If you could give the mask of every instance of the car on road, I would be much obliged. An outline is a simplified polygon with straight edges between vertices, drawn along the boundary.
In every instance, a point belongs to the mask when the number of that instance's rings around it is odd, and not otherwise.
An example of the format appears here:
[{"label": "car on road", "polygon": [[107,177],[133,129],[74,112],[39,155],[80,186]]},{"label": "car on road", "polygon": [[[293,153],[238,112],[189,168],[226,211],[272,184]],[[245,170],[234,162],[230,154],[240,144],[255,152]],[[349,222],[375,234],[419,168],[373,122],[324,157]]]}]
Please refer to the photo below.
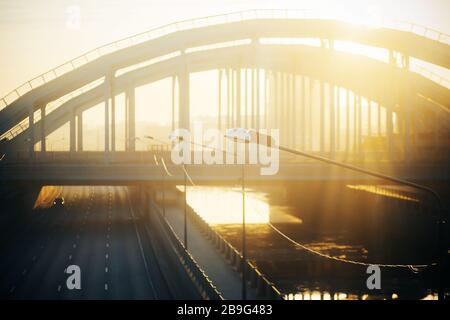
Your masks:
[{"label": "car on road", "polygon": [[54,199],[52,208],[57,209],[64,209],[64,198],[62,197],[58,197]]}]

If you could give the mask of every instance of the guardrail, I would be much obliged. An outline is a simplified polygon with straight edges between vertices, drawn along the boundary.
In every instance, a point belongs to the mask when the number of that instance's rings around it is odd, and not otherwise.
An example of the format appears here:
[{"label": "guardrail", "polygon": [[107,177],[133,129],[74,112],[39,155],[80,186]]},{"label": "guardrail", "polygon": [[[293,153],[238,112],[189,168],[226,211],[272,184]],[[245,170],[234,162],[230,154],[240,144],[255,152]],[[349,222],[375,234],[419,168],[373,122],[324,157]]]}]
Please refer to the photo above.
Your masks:
[{"label": "guardrail", "polygon": [[[257,9],[210,16],[200,18],[190,19],[168,24],[100,46],[81,55],[42,74],[24,83],[0,99],[0,110],[1,110],[28,92],[62,75],[97,59],[107,54],[175,32],[226,23],[262,19],[313,19],[346,20],[346,18],[334,15],[319,13],[308,10]],[[450,44],[450,35],[444,33],[430,28],[421,26],[417,24],[404,22],[395,22],[383,21],[380,26],[414,33],[442,43]]]},{"label": "guardrail", "polygon": [[[243,258],[239,251],[235,248],[206,222],[206,221],[189,206],[187,206],[187,213],[191,219],[214,245],[216,248],[226,259],[237,272],[242,272],[242,260]],[[250,286],[256,289],[258,296],[264,299],[283,299],[283,295],[270,280],[267,279],[265,275],[260,272],[254,264],[248,261],[245,265],[248,281]],[[184,207],[184,202],[182,204]]]},{"label": "guardrail", "polygon": [[191,280],[194,284],[202,297],[207,300],[224,300],[222,295],[213,284],[209,278],[197,263],[190,253],[185,249],[181,241],[162,213],[160,208],[158,208],[151,200],[150,202],[151,209],[155,211],[159,220],[162,224],[175,247],[175,250],[180,262]]}]

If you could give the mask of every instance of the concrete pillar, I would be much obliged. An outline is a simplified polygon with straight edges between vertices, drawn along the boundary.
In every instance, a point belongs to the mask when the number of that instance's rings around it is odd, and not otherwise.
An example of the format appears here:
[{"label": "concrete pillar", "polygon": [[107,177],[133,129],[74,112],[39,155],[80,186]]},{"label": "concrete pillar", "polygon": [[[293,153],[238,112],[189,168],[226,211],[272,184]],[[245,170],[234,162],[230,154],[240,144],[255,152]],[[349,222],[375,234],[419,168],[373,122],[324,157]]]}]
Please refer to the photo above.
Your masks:
[{"label": "concrete pillar", "polygon": [[323,155],[325,151],[325,102],[325,94],[324,85],[323,81],[320,81],[320,125],[319,123],[320,129],[320,153]]},{"label": "concrete pillar", "polygon": [[265,99],[264,116],[264,128],[267,129],[268,129],[268,118],[270,105],[271,97],[270,93],[271,83],[271,74],[266,69],[265,76],[264,95]]},{"label": "concrete pillar", "polygon": [[83,115],[81,110],[78,114],[77,119],[77,150],[80,152],[84,151],[83,150]]},{"label": "concrete pillar", "polygon": [[291,89],[292,95],[292,105],[291,103],[292,111],[291,124],[292,124],[291,128],[292,134],[292,144],[294,148],[296,147],[297,143],[296,134],[297,114],[296,110],[297,106],[296,91],[296,76],[295,72],[292,76],[292,91]]},{"label": "concrete pillar", "polygon": [[340,99],[340,87],[337,86],[336,89],[336,136],[336,151],[338,152],[340,151],[341,143],[341,120]]},{"label": "concrete pillar", "polygon": [[115,153],[116,147],[116,122],[115,118],[116,114],[116,110],[115,105],[116,105],[115,100],[115,96],[114,73],[112,73],[111,76],[110,84],[111,104],[111,151]]},{"label": "concrete pillar", "polygon": [[255,128],[256,124],[255,117],[255,69],[252,68],[251,71],[251,127],[254,128]]},{"label": "concrete pillar", "polygon": [[69,124],[70,128],[70,139],[69,137],[70,145],[70,153],[74,153],[76,150],[76,116],[74,112],[72,112],[72,115],[71,115]]},{"label": "concrete pillar", "polygon": [[219,69],[218,74],[218,130],[222,130],[221,126],[222,122],[221,120],[222,116],[221,110],[222,104],[222,71],[223,70]]},{"label": "concrete pillar", "polygon": [[335,159],[336,147],[335,143],[336,139],[335,124],[336,121],[335,116],[335,103],[334,99],[335,97],[334,92],[335,88],[333,84],[329,83],[329,100],[330,110],[329,114],[330,118],[330,157],[331,159]]},{"label": "concrete pillar", "polygon": [[377,134],[380,138],[381,134],[381,105],[379,102],[376,104],[377,114]]},{"label": "concrete pillar", "polygon": [[291,85],[292,81],[290,72],[286,75],[286,96],[285,103],[284,126],[286,130],[286,144],[291,147],[292,147],[292,141],[291,122],[291,117],[292,119],[291,110],[291,101],[292,96]]},{"label": "concrete pillar", "polygon": [[34,145],[35,141],[34,124],[34,108],[32,107],[30,107],[28,111],[29,115],[28,116],[29,119],[28,120],[29,125],[28,132],[28,137],[27,142],[28,140],[28,145],[29,159],[34,159]]},{"label": "concrete pillar", "polygon": [[282,77],[281,82],[281,91],[280,118],[280,140],[282,143],[286,143],[287,130],[286,125],[286,119],[287,119],[286,115],[287,93],[286,94],[287,88],[287,84],[286,86],[287,79],[287,75],[284,71],[281,74]]},{"label": "concrete pillar", "polygon": [[346,146],[346,157],[347,159],[350,153],[350,108],[350,93],[348,89],[346,89],[346,132],[345,136]]},{"label": "concrete pillar", "polygon": [[231,111],[231,79],[230,70],[229,68],[226,72],[227,91],[227,106],[226,125],[227,129],[231,127],[230,117]]},{"label": "concrete pillar", "polygon": [[245,98],[244,96],[245,102],[244,107],[245,105],[244,118],[244,127],[247,128],[248,128],[248,115],[249,117],[248,108],[248,70],[246,67],[245,72],[245,79],[244,92]]},{"label": "concrete pillar", "polygon": [[241,116],[242,118],[241,111],[241,69],[239,66],[236,71],[236,125],[237,127],[241,127]]},{"label": "concrete pillar", "polygon": [[274,101],[273,106],[273,125],[270,127],[274,128],[279,129],[278,121],[279,113],[279,109],[278,111],[279,105],[279,96],[280,98],[279,91],[279,72],[274,72],[273,81],[274,90],[274,94],[273,101]]},{"label": "concrete pillar", "polygon": [[109,119],[109,100],[111,96],[110,88],[110,76],[106,74],[105,78],[104,89],[104,123],[105,127],[104,132],[105,140],[104,144],[105,144],[104,148],[105,154],[105,162],[107,163],[109,162],[110,140],[109,134],[110,134],[109,128],[110,124]]},{"label": "concrete pillar", "polygon": [[353,155],[355,156],[357,153],[357,124],[358,114],[357,97],[355,92],[353,92]]},{"label": "concrete pillar", "polygon": [[172,115],[171,124],[171,131],[173,132],[175,129],[175,105],[176,101],[175,97],[176,81],[176,76],[173,76],[172,79],[172,90],[171,94],[172,102],[172,110],[171,117]]},{"label": "concrete pillar", "polygon": [[392,106],[388,107],[386,107],[386,140],[387,144],[388,158],[393,161],[394,153],[394,147],[393,126],[393,119]]},{"label": "concrete pillar", "polygon": [[135,123],[136,125],[135,116],[135,89],[132,85],[132,87],[129,87],[126,91],[126,98],[127,120],[127,125],[128,131],[127,135],[128,149],[127,151],[135,151]]},{"label": "concrete pillar", "polygon": [[404,137],[403,136],[404,142],[404,158],[405,162],[410,160],[412,155],[411,152],[411,118],[412,118],[411,114],[412,114],[409,101],[409,95],[406,91],[403,95],[403,106],[402,106],[404,117],[404,133],[403,131]]},{"label": "concrete pillar", "polygon": [[256,69],[256,125],[255,123],[256,130],[259,130],[260,128],[260,107],[261,109],[260,102],[260,70],[258,69]]},{"label": "concrete pillar", "polygon": [[302,77],[301,78],[301,103],[300,108],[301,108],[300,112],[301,117],[300,122],[301,129],[300,127],[301,137],[301,148],[306,151],[306,77],[304,76]]},{"label": "concrete pillar", "polygon": [[357,134],[358,138],[358,159],[361,160],[362,152],[363,152],[362,147],[362,99],[360,95],[357,96],[358,108],[358,130]]},{"label": "concrete pillar", "polygon": [[45,156],[46,150],[46,132],[45,128],[46,124],[45,125],[46,119],[46,105],[42,106],[40,110],[41,114],[41,137],[41,152],[43,156]]},{"label": "concrete pillar", "polygon": [[314,109],[313,105],[314,99],[314,79],[310,78],[309,79],[309,123],[308,127],[309,131],[309,148],[311,152],[313,149],[313,109]]},{"label": "concrete pillar", "polygon": [[179,127],[188,130],[190,129],[190,107],[189,103],[190,99],[190,83],[189,74],[186,61],[185,61],[182,67],[182,69],[179,75]]},{"label": "concrete pillar", "polygon": [[368,136],[371,137],[372,133],[372,101],[368,99],[367,101],[368,103]]},{"label": "concrete pillar", "polygon": [[236,70],[232,69],[231,74],[231,126],[234,127],[236,126],[236,117],[235,113],[236,103],[236,96],[235,92],[236,88],[235,84]]}]

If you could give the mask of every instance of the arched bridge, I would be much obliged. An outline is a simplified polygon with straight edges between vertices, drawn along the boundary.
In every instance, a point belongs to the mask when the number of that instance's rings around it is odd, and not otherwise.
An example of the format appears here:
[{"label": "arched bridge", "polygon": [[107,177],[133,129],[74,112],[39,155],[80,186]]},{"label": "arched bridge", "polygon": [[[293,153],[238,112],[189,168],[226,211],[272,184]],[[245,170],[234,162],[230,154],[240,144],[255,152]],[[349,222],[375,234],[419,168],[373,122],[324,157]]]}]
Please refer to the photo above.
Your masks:
[{"label": "arched bridge", "polygon": [[[231,127],[279,128],[281,143],[300,149],[350,161],[406,166],[410,164],[425,166],[442,177],[442,168],[447,168],[449,142],[450,81],[433,75],[434,68],[448,71],[450,67],[450,36],[425,29],[422,34],[393,28],[361,26],[341,21],[306,17],[293,13],[259,10],[185,21],[158,28],[93,50],[26,83],[1,100],[0,133],[2,139],[3,167],[28,162],[24,166],[60,163],[54,159],[76,160],[77,165],[89,166],[94,160],[106,166],[141,162],[152,158],[149,153],[136,151],[136,133],[135,88],[166,78],[172,78],[172,101],[170,129],[192,127],[190,95],[191,74],[216,69],[217,103],[209,107],[216,109],[215,127],[221,130]],[[104,150],[93,152],[83,151],[83,112],[101,103],[104,103]],[[70,152],[48,152],[45,138],[66,123],[70,123]],[[117,150],[116,113],[116,97],[123,92],[126,98],[125,150]],[[434,66],[429,70],[424,70],[424,66]],[[23,176],[31,172],[21,170]]]}]

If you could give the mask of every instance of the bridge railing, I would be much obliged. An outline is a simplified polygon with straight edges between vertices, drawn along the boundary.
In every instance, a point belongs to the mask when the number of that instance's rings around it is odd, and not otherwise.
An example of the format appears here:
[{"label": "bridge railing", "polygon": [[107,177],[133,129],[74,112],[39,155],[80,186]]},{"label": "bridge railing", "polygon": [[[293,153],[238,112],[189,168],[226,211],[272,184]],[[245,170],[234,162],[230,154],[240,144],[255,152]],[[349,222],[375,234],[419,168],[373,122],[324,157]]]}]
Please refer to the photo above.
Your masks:
[{"label": "bridge railing", "polygon": [[[196,212],[189,206],[187,206],[187,211],[189,216],[200,229],[214,245],[219,251],[228,261],[235,270],[242,273],[242,262],[243,256],[237,249],[215,230]],[[252,262],[248,261],[245,265],[246,273],[249,283],[249,285],[256,289],[257,293],[260,298],[273,300],[276,299],[283,299],[283,295],[269,279],[262,273],[258,269]]]},{"label": "bridge railing", "polygon": [[[337,17],[334,15],[319,13],[308,10],[290,10],[268,9],[261,9],[259,10],[250,10],[185,20],[168,24],[109,43],[89,51],[40,75],[24,83],[0,99],[0,110],[1,110],[28,92],[38,87],[55,79],[60,76],[97,59],[107,54],[175,32],[226,23],[260,19],[319,19],[346,20],[345,17]],[[414,33],[443,43],[450,44],[450,35],[441,32],[427,27],[420,26],[414,23],[398,22],[383,22],[381,26]]]},{"label": "bridge railing", "polygon": [[155,211],[157,218],[167,232],[167,235],[170,237],[171,241],[175,248],[176,253],[180,261],[187,273],[189,277],[193,282],[202,297],[207,300],[222,300],[224,299],[222,295],[213,284],[209,278],[197,263],[190,253],[186,250],[181,241],[165,218],[164,218],[160,209],[151,202],[150,201],[151,210]]}]

